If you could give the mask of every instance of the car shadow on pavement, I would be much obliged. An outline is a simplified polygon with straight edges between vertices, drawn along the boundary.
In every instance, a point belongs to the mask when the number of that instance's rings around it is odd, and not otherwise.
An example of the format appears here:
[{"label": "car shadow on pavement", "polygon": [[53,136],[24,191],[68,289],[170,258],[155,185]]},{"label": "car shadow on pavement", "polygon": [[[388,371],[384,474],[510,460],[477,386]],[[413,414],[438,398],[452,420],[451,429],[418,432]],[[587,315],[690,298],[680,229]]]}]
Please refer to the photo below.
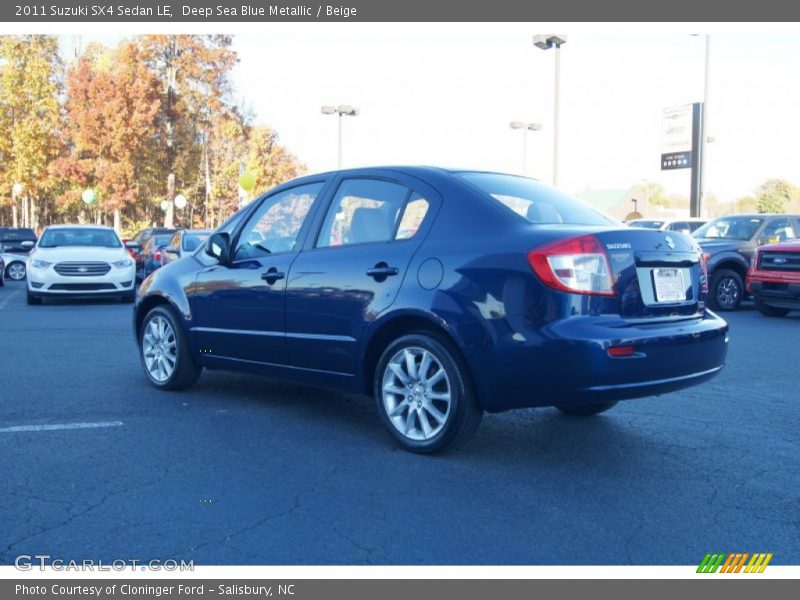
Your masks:
[{"label": "car shadow on pavement", "polygon": [[583,469],[611,468],[634,471],[648,468],[653,453],[646,428],[638,428],[622,403],[604,415],[583,418],[566,416],[549,407],[519,410],[498,414],[486,414],[475,435],[462,446],[433,456],[423,457],[402,451],[385,430],[371,398],[305,385],[246,375],[213,372],[204,374],[190,395],[197,405],[232,413],[245,410],[252,421],[261,421],[269,425],[280,419],[281,424],[291,423],[291,427],[270,431],[270,435],[291,436],[293,431],[301,430],[321,436],[320,443],[339,442],[371,452],[396,451],[408,460],[421,459],[456,463],[493,464],[504,470],[519,468],[525,470],[537,465],[547,469],[569,467],[575,475]]}]

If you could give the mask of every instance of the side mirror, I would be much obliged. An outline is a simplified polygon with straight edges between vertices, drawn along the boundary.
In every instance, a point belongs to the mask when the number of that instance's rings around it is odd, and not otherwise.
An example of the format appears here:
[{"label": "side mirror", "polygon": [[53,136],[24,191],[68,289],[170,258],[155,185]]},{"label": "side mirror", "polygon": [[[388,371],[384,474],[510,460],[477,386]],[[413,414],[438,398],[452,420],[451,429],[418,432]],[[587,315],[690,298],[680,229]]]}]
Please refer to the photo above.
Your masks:
[{"label": "side mirror", "polygon": [[168,246],[163,248],[163,251],[166,253],[175,255],[179,255],[179,251],[174,247],[172,246]]},{"label": "side mirror", "polygon": [[21,242],[21,247],[25,249],[30,249],[34,247],[35,243],[29,240],[28,240]]},{"label": "side mirror", "polygon": [[211,234],[205,249],[206,254],[216,259],[222,264],[227,264],[230,256],[230,235],[225,232]]}]

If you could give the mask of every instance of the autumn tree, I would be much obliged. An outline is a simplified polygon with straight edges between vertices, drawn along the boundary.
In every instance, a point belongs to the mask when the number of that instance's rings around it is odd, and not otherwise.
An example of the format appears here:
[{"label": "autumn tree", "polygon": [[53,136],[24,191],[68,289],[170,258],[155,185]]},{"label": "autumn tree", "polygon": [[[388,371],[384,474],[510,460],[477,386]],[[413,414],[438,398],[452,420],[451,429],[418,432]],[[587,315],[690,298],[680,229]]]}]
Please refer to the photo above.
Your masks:
[{"label": "autumn tree", "polygon": [[99,190],[103,209],[114,214],[114,227],[120,231],[122,210],[133,206],[146,192],[142,187],[147,171],[158,159],[155,153],[157,120],[160,107],[159,82],[142,60],[139,49],[134,43],[122,42],[114,51],[98,46],[89,47],[68,71],[66,114],[71,146],[69,159],[60,166],[81,184],[89,184]]},{"label": "autumn tree", "polygon": [[[48,201],[55,181],[49,175],[48,167],[62,149],[59,138],[60,118],[59,94],[61,87],[62,63],[59,56],[57,37],[41,35],[24,35],[20,36],[0,36],[0,197],[5,205],[11,204],[12,224],[36,227],[43,211],[47,219]],[[12,185],[17,182],[23,185],[19,199],[12,200]]]},{"label": "autumn tree", "polygon": [[250,127],[245,168],[254,173],[256,181],[255,193],[258,194],[287,181],[303,174],[307,168],[298,159],[279,143],[279,137],[275,130],[267,126]]},{"label": "autumn tree", "polygon": [[173,217],[173,200],[177,187],[184,186],[196,175],[195,165],[203,156],[197,141],[207,141],[212,123],[230,110],[228,99],[230,90],[229,73],[237,59],[231,47],[232,37],[223,35],[144,35],[136,39],[148,67],[159,78],[161,99],[160,107],[161,137],[164,159],[166,197],[170,201],[165,223],[171,225]]}]

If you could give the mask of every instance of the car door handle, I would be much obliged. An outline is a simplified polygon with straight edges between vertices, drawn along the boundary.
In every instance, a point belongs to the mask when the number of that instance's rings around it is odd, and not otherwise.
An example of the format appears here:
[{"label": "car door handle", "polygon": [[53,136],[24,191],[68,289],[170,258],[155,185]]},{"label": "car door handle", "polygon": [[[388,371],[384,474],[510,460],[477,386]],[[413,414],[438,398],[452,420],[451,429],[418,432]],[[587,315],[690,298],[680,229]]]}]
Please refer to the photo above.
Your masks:
[{"label": "car door handle", "polygon": [[274,266],[267,271],[261,274],[261,279],[265,280],[269,285],[273,284],[277,281],[285,278],[285,272],[279,272]]},{"label": "car door handle", "polygon": [[382,281],[391,276],[399,275],[399,269],[396,267],[390,267],[384,262],[380,262],[366,271],[367,275],[374,278],[378,282]]}]

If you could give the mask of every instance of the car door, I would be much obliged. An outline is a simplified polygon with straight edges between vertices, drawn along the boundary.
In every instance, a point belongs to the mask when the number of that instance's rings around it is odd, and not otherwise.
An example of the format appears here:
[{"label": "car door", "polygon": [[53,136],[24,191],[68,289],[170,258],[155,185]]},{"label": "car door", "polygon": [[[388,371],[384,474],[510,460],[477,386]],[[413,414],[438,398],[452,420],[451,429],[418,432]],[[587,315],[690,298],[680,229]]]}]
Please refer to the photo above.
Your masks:
[{"label": "car door", "polygon": [[320,211],[316,219],[315,236],[306,241],[306,248],[293,263],[287,287],[286,308],[287,345],[289,364],[296,367],[336,373],[351,374],[355,372],[357,346],[367,324],[392,304],[404,279],[409,262],[419,246],[440,202],[432,190],[415,191],[413,182],[375,177],[350,177],[338,180],[326,211]]},{"label": "car door", "polygon": [[231,260],[226,264],[214,264],[199,273],[193,289],[191,302],[195,316],[193,328],[201,353],[233,360],[284,365],[286,358],[284,308],[286,277],[292,262],[296,257],[305,232],[304,224],[325,181],[320,181],[282,190],[264,199],[256,209],[250,212],[244,225],[238,228],[232,240]]}]

